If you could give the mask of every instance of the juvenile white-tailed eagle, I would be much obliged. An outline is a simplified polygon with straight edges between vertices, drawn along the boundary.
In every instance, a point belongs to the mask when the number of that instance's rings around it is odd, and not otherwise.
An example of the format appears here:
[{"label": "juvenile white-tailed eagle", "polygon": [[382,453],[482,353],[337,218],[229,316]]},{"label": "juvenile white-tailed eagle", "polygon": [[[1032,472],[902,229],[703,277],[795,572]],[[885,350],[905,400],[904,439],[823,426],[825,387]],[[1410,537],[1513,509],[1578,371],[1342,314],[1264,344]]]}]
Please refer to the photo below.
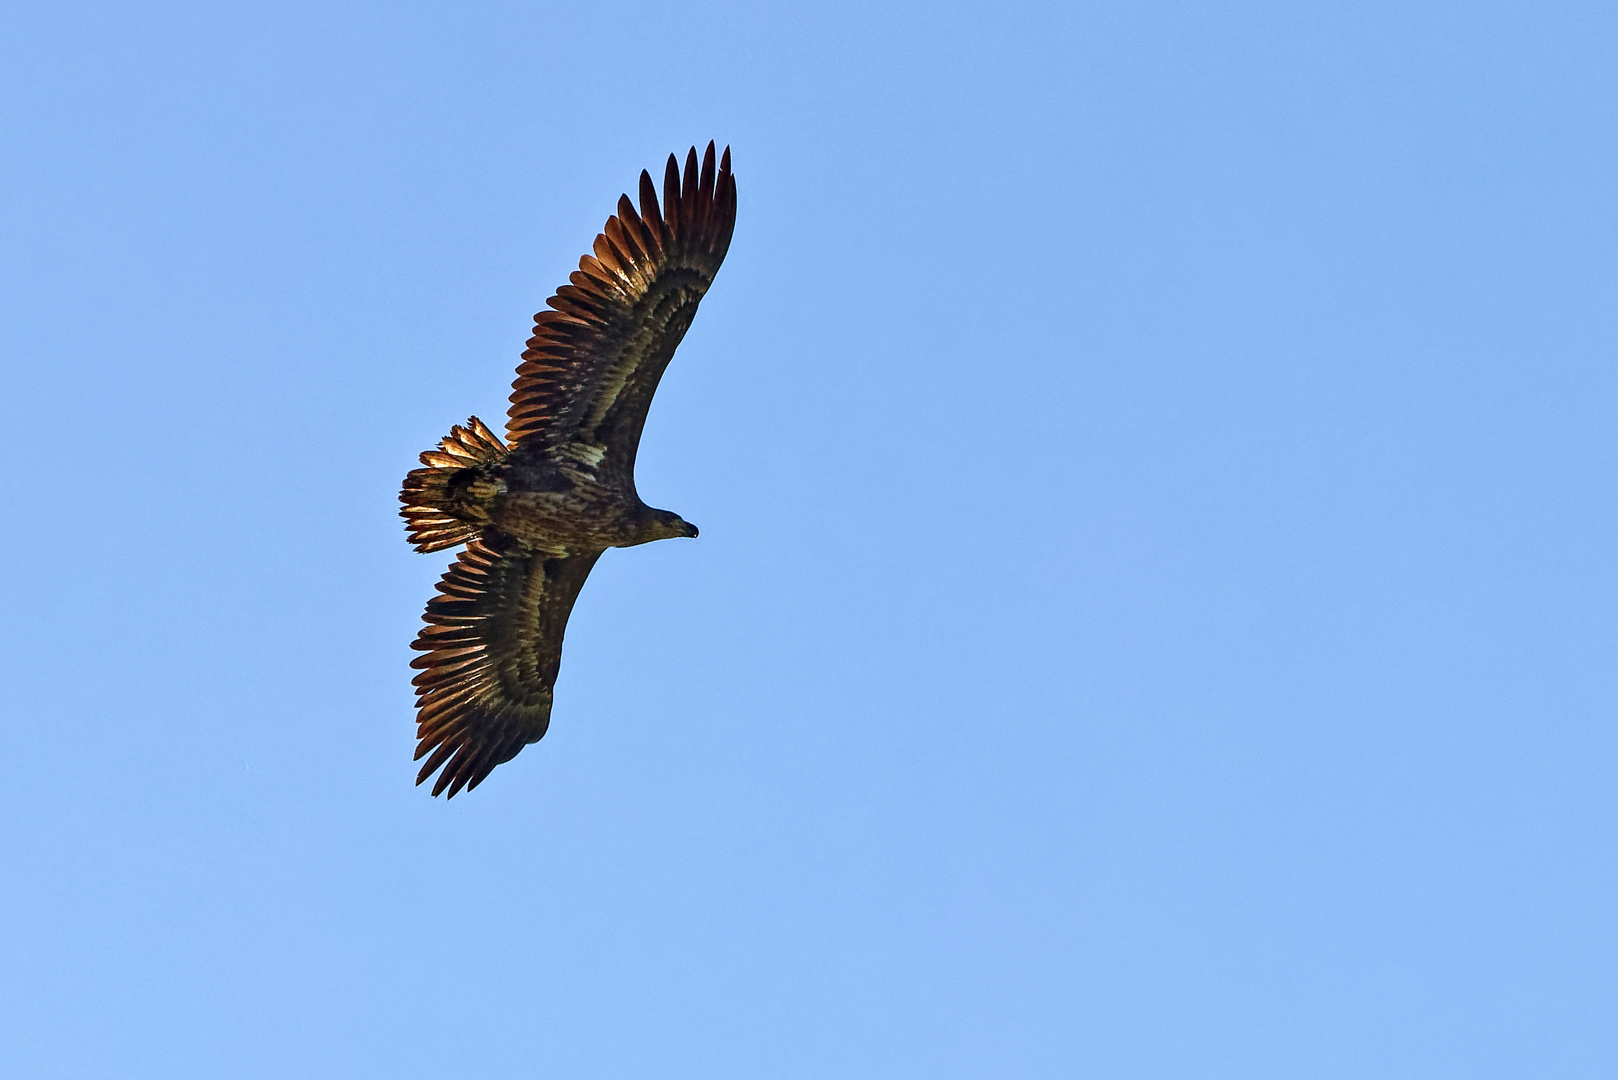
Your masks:
[{"label": "juvenile white-tailed eagle", "polygon": [[475,788],[491,770],[546,734],[566,623],[583,582],[603,550],[698,533],[676,514],[646,506],[635,492],[634,467],[638,443],[656,386],[727,252],[734,225],[736,197],[728,147],[717,164],[711,142],[699,167],[695,148],[687,153],[683,175],[673,154],[666,164],[662,206],[647,172],[639,178],[639,213],[626,195],[575,272],[535,317],[535,330],[517,369],[504,442],[476,417],[456,426],[405,480],[401,496],[410,542],[423,553],[466,544],[425,608],[425,626],[414,642],[418,706],[418,785],[442,767],[432,794]]}]

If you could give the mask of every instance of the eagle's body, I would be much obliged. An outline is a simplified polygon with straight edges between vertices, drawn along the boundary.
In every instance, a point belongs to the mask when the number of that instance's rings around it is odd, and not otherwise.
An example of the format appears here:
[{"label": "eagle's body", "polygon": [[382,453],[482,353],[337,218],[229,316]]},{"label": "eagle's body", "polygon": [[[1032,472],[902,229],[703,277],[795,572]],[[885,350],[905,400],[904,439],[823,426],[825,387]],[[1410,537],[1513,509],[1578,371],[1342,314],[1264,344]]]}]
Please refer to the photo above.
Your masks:
[{"label": "eagle's body", "polygon": [[455,427],[406,479],[401,495],[411,540],[421,552],[468,544],[440,583],[417,641],[418,758],[429,755],[417,783],[443,766],[432,793],[475,787],[491,770],[546,733],[566,621],[586,576],[603,550],[698,533],[678,516],[643,504],[633,484],[635,456],[651,397],[728,248],[736,205],[727,149],[717,171],[711,143],[699,171],[694,149],[688,154],[683,178],[672,155],[666,169],[662,207],[648,173],[641,176],[639,214],[625,196],[578,270],[540,312],[514,386],[505,442],[475,418]]}]

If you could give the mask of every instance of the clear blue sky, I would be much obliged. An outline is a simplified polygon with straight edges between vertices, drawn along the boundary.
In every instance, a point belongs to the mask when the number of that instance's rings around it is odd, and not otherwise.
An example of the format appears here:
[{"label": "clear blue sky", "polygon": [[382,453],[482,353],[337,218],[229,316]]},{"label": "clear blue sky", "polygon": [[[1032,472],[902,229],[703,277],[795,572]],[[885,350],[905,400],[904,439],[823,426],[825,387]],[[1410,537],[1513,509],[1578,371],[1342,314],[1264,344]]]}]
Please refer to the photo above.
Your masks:
[{"label": "clear blue sky", "polygon": [[[8,481],[0,864],[0,1045],[15,1077],[1164,1078],[1588,1078],[1617,1076],[1618,306],[1618,17],[1610,4],[1168,4],[1083,5],[37,4],[10,10],[0,42],[0,302]],[[641,493],[701,525],[701,538],[607,554],[574,613],[550,735],[452,805],[415,788],[409,642],[445,558],[407,550],[395,493],[416,455],[471,412],[498,421],[529,322],[642,169],[709,137],[733,146],[741,205],[732,253],[658,394],[641,453]]]}]

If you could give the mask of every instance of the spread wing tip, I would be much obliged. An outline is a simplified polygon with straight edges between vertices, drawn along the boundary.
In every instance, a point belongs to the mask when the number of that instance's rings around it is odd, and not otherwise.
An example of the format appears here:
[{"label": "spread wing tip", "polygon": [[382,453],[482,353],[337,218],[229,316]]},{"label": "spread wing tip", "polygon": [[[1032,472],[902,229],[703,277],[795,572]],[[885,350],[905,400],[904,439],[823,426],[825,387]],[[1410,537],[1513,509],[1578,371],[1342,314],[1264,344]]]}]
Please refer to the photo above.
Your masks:
[{"label": "spread wing tip", "polygon": [[446,793],[450,799],[462,790],[474,790],[497,766],[514,759],[524,746],[542,736],[549,721],[539,726],[539,735],[532,735],[533,726],[502,710],[487,710],[469,702],[461,709],[452,708],[447,715],[425,715],[418,723],[418,745],[413,759],[428,758],[419,771],[415,782],[418,787],[439,771],[431,792],[434,797]]},{"label": "spread wing tip", "polygon": [[415,784],[419,786],[441,768],[431,790],[431,795],[452,798],[463,790],[472,791],[499,765],[514,758],[525,743],[518,741],[514,746],[509,738],[479,745],[469,739],[464,731],[458,731],[438,742],[424,737],[415,754],[416,761],[430,752],[431,756],[418,773]]},{"label": "spread wing tip", "polygon": [[594,391],[593,374],[599,366],[613,362],[625,332],[621,322],[666,272],[697,273],[700,282],[687,286],[700,299],[728,252],[736,216],[736,191],[729,145],[721,153],[712,139],[699,157],[697,146],[688,147],[683,170],[675,153],[668,156],[664,171],[661,203],[652,173],[642,170],[636,188],[639,206],[625,193],[576,270],[535,315],[534,329],[519,364],[509,401],[507,439],[513,444],[568,437],[570,417],[579,415],[577,397]]}]

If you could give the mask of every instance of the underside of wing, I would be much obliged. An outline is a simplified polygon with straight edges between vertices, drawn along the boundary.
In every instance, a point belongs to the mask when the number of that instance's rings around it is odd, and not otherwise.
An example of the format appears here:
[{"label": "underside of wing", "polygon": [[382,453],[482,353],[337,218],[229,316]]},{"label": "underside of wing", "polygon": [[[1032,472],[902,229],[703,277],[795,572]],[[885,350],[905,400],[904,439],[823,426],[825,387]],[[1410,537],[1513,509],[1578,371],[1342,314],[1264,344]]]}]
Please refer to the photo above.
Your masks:
[{"label": "underside of wing", "polygon": [[683,175],[673,154],[667,161],[661,206],[651,176],[641,173],[639,212],[625,195],[568,284],[561,287],[535,319],[535,330],[517,372],[508,424],[508,441],[518,444],[517,455],[541,454],[574,459],[629,480],[648,405],[664,370],[726,254],[734,226],[737,197],[728,147],[715,168],[715,147],[711,142],[699,167],[694,147],[687,156]]},{"label": "underside of wing", "polygon": [[428,757],[418,776],[418,785],[442,767],[431,793],[453,796],[463,788],[475,788],[494,767],[514,757],[524,745],[539,740],[547,730],[566,623],[580,589],[599,554],[554,558],[521,550],[504,535],[491,531],[470,542],[441,580],[424,616],[426,624],[412,646],[424,654],[411,662],[420,672],[414,680],[418,701],[418,758]]}]

